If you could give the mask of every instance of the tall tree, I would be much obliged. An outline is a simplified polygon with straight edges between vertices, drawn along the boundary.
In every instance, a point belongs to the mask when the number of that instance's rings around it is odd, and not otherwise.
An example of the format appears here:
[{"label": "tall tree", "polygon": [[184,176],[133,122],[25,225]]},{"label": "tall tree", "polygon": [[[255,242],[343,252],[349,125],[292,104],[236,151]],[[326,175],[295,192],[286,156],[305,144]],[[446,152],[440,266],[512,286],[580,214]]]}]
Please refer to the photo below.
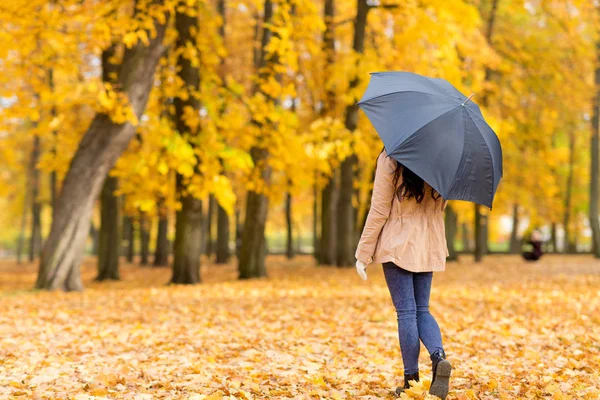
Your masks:
[{"label": "tall tree", "polygon": [[[600,190],[600,151],[599,147],[600,125],[600,38],[596,45],[596,64],[595,77],[594,81],[596,85],[596,94],[593,105],[592,130],[590,145],[591,147],[590,181],[589,220],[592,233],[592,250],[595,258],[600,258],[600,231],[599,212]],[[596,8],[600,16],[600,5]]]},{"label": "tall tree", "polygon": [[[339,173],[335,170],[333,174],[329,179],[322,192],[321,201],[321,234],[319,250],[319,263],[326,265],[335,265],[337,262],[337,206],[339,198]],[[328,81],[333,73],[333,68],[335,60],[335,0],[325,0],[324,5],[324,14],[325,30],[323,34],[323,50],[325,54],[325,81]],[[327,116],[335,112],[336,96],[330,85],[326,85],[327,89],[325,94],[325,98],[321,112],[321,116]]]},{"label": "tall tree", "polygon": [[[174,248],[173,273],[170,283],[183,284],[195,284],[201,282],[200,269],[200,259],[202,251],[203,210],[202,201],[189,191],[186,184],[186,177],[178,173],[176,179],[176,190],[180,197],[181,207],[177,212]],[[197,37],[199,26],[197,14],[200,3],[196,2],[187,9],[182,7],[176,12],[175,23],[178,35],[176,46],[178,50],[177,63],[178,75],[185,86],[185,95],[176,97],[174,101],[175,109],[175,124],[178,131],[186,136],[192,147],[196,147],[200,127],[189,126],[186,121],[186,113],[199,113],[200,107],[200,102],[197,94],[200,87],[200,73],[198,60],[184,52],[186,48],[197,48]],[[197,161],[194,173],[199,174],[199,167]]]},{"label": "tall tree", "polygon": [[[265,231],[268,209],[268,198],[263,191],[249,190],[247,196],[245,218],[239,255],[239,279],[246,279],[267,276],[265,265],[266,245]],[[260,53],[257,58],[257,67],[259,83],[256,88],[259,96],[263,98],[272,107],[278,106],[278,100],[269,93],[264,91],[263,85],[271,76],[278,80],[278,75],[275,71],[279,61],[278,53],[268,49],[274,35],[272,25],[274,10],[274,4],[272,0],[264,0],[262,35]],[[272,170],[268,163],[269,150],[263,145],[257,143],[250,151],[255,167],[256,178],[268,186],[270,182]],[[274,122],[269,120],[259,121],[254,117],[252,124],[262,130],[272,130]]]},{"label": "tall tree", "polygon": [[[216,258],[215,262],[218,264],[228,263],[230,256],[229,242],[230,238],[229,216],[224,208],[219,204],[217,204],[217,235],[215,253],[216,251]],[[226,0],[217,0],[217,10],[221,19],[221,24],[219,27],[219,34],[223,43],[225,43],[226,35],[226,25],[227,21],[226,8]],[[226,81],[226,59],[224,56],[221,60],[219,71],[219,75],[222,81]],[[226,104],[224,101],[219,111],[222,119],[226,110]]]},{"label": "tall tree", "polygon": [[[107,113],[99,112],[95,117],[80,143],[64,180],[60,196],[57,200],[54,220],[43,250],[36,287],[42,289],[83,290],[80,274],[80,265],[85,249],[85,242],[88,234],[93,204],[99,193],[107,173],[135,134],[135,125],[129,120],[115,122]],[[136,121],[141,117],[154,82],[153,77],[158,61],[164,50],[162,44],[166,26],[163,13],[162,19],[153,21],[154,30],[146,44],[139,42],[125,50],[118,75],[119,89],[128,99],[131,111]],[[148,19],[157,12],[151,13],[146,9],[136,8],[135,16]],[[163,1],[157,0],[146,7],[161,8]]]},{"label": "tall tree", "polygon": [[[337,222],[338,226],[337,233],[337,265],[345,267],[353,265],[355,260],[354,255],[356,236],[356,211],[353,203],[353,199],[355,194],[354,185],[354,170],[358,160],[356,154],[351,154],[342,162],[340,175],[341,177],[337,213]],[[363,54],[364,50],[365,33],[369,6],[366,0],[357,0],[357,11],[354,23],[353,51],[359,55]],[[357,128],[358,122],[358,106],[353,103],[347,106],[345,113],[345,126],[348,131],[353,132]],[[357,70],[350,82],[349,89],[351,91],[359,86],[360,80]]]},{"label": "tall tree", "polygon": [[[98,274],[96,279],[100,281],[105,280],[119,280],[119,264],[121,247],[122,231],[121,201],[120,196],[115,193],[118,188],[118,178],[108,175],[105,180],[101,191],[100,200],[100,210],[99,251],[99,255],[97,261]],[[103,51],[101,59],[102,65],[102,81],[111,84],[115,84],[119,66],[111,62],[116,53],[117,49],[117,45],[112,45]]]},{"label": "tall tree", "polygon": [[[475,248],[475,261],[478,262],[482,261],[483,255],[487,253],[487,225],[488,221],[487,214],[482,213],[481,206],[475,203],[475,218],[474,222]],[[496,17],[499,3],[499,0],[492,0],[491,7],[487,21],[485,36],[487,42],[489,46],[493,47],[492,42]],[[489,82],[492,76],[492,70],[488,67],[486,67],[484,81]],[[481,99],[484,106],[488,106],[488,94],[486,91]]]}]

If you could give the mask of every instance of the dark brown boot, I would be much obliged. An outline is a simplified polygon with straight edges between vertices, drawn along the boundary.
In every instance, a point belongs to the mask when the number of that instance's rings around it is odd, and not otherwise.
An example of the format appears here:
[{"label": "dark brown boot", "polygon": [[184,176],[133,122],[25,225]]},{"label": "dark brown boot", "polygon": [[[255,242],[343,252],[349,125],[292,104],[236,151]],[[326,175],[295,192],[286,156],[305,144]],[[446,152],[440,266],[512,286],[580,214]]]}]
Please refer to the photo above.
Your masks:
[{"label": "dark brown boot", "polygon": [[401,387],[397,387],[395,391],[395,395],[399,396],[403,393],[405,389],[409,389],[410,387],[409,381],[414,381],[419,382],[419,374],[418,372],[414,374],[405,374],[404,377],[404,385]]},{"label": "dark brown boot", "polygon": [[443,400],[445,400],[448,394],[449,388],[449,380],[451,373],[451,364],[446,360],[446,356],[443,350],[439,350],[431,355],[432,365],[432,381],[429,393],[438,397]]}]

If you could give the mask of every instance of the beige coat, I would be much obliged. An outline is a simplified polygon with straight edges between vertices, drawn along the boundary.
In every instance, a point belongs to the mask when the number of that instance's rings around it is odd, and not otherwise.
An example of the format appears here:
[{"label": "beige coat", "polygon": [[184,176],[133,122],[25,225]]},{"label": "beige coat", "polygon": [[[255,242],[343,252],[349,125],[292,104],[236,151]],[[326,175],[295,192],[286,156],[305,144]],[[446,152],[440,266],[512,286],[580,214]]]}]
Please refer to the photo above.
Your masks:
[{"label": "beige coat", "polygon": [[[447,202],[440,198],[436,202],[431,195],[431,188],[427,183],[425,196],[420,204],[413,199],[398,200],[394,183],[394,172],[398,164],[384,152],[378,157],[370,210],[356,252],[356,259],[366,264],[392,262],[403,269],[414,272],[441,271],[445,269],[446,258],[448,254],[445,231],[443,212]],[[401,184],[401,176],[397,185]]]}]

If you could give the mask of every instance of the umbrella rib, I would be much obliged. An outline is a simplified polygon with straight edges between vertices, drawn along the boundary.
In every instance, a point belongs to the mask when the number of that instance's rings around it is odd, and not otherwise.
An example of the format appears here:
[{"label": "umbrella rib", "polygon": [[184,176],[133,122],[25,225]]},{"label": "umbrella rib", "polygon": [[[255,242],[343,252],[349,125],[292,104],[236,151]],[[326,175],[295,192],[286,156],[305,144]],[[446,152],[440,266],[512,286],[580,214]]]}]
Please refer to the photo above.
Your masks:
[{"label": "umbrella rib", "polygon": [[[492,180],[491,193],[492,197],[493,197],[495,182],[495,178],[494,163],[493,158],[490,147],[487,140],[486,139],[483,135],[481,131],[477,126],[477,124],[474,120],[470,112],[467,112],[467,114],[477,129],[477,131],[486,145],[487,150],[492,164],[491,167]],[[491,210],[491,205],[490,208]]]},{"label": "umbrella rib", "polygon": [[[359,105],[364,104],[373,100],[388,96],[394,95],[402,93],[418,93],[438,98],[446,100],[449,98],[440,95],[439,97],[432,93],[423,92],[421,91],[411,90],[409,91],[396,91],[379,95],[368,99],[363,101],[364,100],[361,100],[355,104]],[[461,104],[457,102],[456,104]]]}]

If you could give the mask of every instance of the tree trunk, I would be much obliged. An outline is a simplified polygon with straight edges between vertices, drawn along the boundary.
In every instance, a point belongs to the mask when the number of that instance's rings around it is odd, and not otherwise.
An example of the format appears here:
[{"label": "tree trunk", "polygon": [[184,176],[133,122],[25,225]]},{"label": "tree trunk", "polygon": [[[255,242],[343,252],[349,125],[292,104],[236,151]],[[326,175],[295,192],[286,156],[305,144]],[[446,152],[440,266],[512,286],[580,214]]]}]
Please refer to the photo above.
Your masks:
[{"label": "tree trunk", "polygon": [[288,259],[292,259],[294,256],[293,232],[292,209],[292,196],[288,191],[286,194],[286,200],[285,209],[286,215],[287,235],[287,239],[286,244],[287,248],[286,253]]},{"label": "tree trunk", "polygon": [[316,181],[313,185],[313,221],[312,219],[313,224],[312,228],[313,236],[312,234],[313,244],[313,255],[318,264],[320,259],[319,246],[320,239],[318,235],[318,223],[319,219],[318,210],[319,206],[318,191],[318,187]]},{"label": "tree trunk", "polygon": [[[263,194],[253,191],[249,191],[247,196],[246,213],[242,236],[239,258],[239,279],[247,279],[261,277],[265,277],[267,274],[264,261],[266,250],[265,230],[268,208],[268,198]],[[266,158],[267,150],[263,149],[253,148],[251,152],[256,165],[258,160],[260,162]],[[270,179],[271,170],[267,167],[263,167],[261,177],[264,182],[268,182]],[[266,3],[271,1],[267,0]]]},{"label": "tree trunk", "polygon": [[[95,226],[93,222],[90,224],[90,228],[89,235],[92,241],[92,255],[97,256],[98,256],[99,238],[99,233]],[[119,251],[121,251],[121,243],[119,243]]]},{"label": "tree trunk", "polygon": [[[346,267],[354,265],[355,260],[354,256],[356,244],[356,211],[353,204],[353,198],[355,193],[354,186],[354,169],[358,160],[356,154],[351,154],[341,163],[341,180],[337,220],[338,224],[337,265],[342,267]],[[369,7],[366,0],[357,0],[357,12],[354,27],[353,49],[355,53],[363,55],[366,24]],[[354,102],[346,107],[345,126],[350,132],[354,132],[358,123],[358,107]],[[352,78],[348,91],[352,91],[360,84],[360,78],[358,74]]]},{"label": "tree trunk", "polygon": [[475,258],[475,262],[481,262],[485,251],[484,244],[484,221],[483,217],[481,213],[481,206],[475,203],[475,230],[474,234],[475,238],[475,249],[474,253]]},{"label": "tree trunk", "polygon": [[458,217],[456,213],[452,207],[448,205],[445,211],[445,231],[449,254],[448,259],[450,261],[454,261],[458,260],[458,254],[456,250],[455,239],[457,234],[458,228]]},{"label": "tree trunk", "polygon": [[[599,215],[600,175],[599,137],[600,135],[600,39],[596,45],[596,53],[597,65],[595,73],[595,81],[597,93],[594,101],[592,123],[591,148],[591,156],[590,173],[591,179],[590,183],[589,220],[592,233],[592,250],[595,258],[600,258],[600,224],[598,219]],[[600,14],[600,6],[598,9]]]},{"label": "tree trunk", "polygon": [[[180,196],[181,207],[176,216],[176,227],[174,249],[173,272],[171,283],[182,284],[195,284],[201,282],[200,269],[200,258],[202,253],[203,209],[201,200],[186,192],[185,178],[178,174],[176,180],[176,189]],[[177,48],[182,50],[189,46],[197,48],[196,37],[198,29],[198,17],[177,12],[175,24],[178,33]],[[195,112],[199,112],[200,102],[196,96],[191,95],[184,97],[176,97],[174,101],[175,105],[175,122],[177,130],[189,137],[196,137],[199,133],[190,130],[185,121],[185,110],[191,108]],[[179,78],[183,81],[190,92],[198,92],[200,85],[200,69],[181,53],[177,60]],[[199,173],[199,160],[196,161],[195,174]],[[194,141],[191,146],[197,146]]]},{"label": "tree trunk", "polygon": [[213,194],[209,195],[207,216],[206,227],[206,233],[205,242],[206,246],[205,251],[206,256],[210,257],[213,254],[215,245],[213,239],[213,228],[214,224],[213,223],[214,215],[216,211],[218,205],[215,198]]},{"label": "tree trunk", "polygon": [[229,226],[229,217],[224,208],[222,208],[219,204],[218,208],[217,225],[217,235],[216,258],[216,264],[224,264],[228,262],[230,257],[229,241],[230,237]]},{"label": "tree trunk", "polygon": [[133,218],[125,215],[123,222],[123,237],[124,241],[123,245],[123,249],[126,259],[128,263],[132,263],[135,255],[135,227]]},{"label": "tree trunk", "polygon": [[513,204],[512,223],[512,227],[510,239],[510,254],[516,254],[520,253],[521,249],[521,240],[518,235],[519,221],[519,207],[517,203]]},{"label": "tree trunk", "polygon": [[554,221],[551,225],[551,241],[552,251],[554,252],[558,252],[557,235],[557,225]]},{"label": "tree trunk", "polygon": [[568,173],[565,194],[564,213],[563,217],[564,235],[565,243],[570,245],[565,246],[565,252],[571,252],[572,248],[571,244],[572,240],[571,235],[571,204],[574,174],[575,152],[575,136],[573,132],[569,132],[569,156]]},{"label": "tree trunk", "polygon": [[143,267],[149,265],[150,242],[151,220],[149,220],[147,216],[143,214],[140,219],[140,235],[141,251],[140,263]]},{"label": "tree trunk", "polygon": [[339,195],[339,175],[336,170],[322,193],[321,202],[321,224],[320,259],[320,264],[327,265],[336,265],[337,261],[337,207]]},{"label": "tree trunk", "polygon": [[[85,249],[85,244],[89,229],[93,205],[102,187],[106,175],[135,134],[136,128],[132,123],[118,124],[112,121],[108,115],[97,114],[83,138],[72,160],[57,201],[54,220],[42,254],[36,287],[42,289],[82,290],[83,286],[81,281],[79,268]],[[127,96],[134,113],[139,119],[144,111],[150,91],[154,82],[153,76],[159,59],[163,51],[162,42],[166,26],[155,22],[156,33],[147,46],[140,42],[131,48],[125,50],[119,74],[119,86]]]},{"label": "tree trunk", "polygon": [[[56,205],[57,193],[57,187],[58,183],[56,170],[53,169],[50,173],[50,202],[53,214]],[[50,92],[53,93],[54,91],[54,71],[51,67],[48,71],[48,84]],[[58,134],[56,130],[52,131],[53,142],[51,151],[54,158],[56,156],[56,150],[57,138]],[[51,111],[51,115],[54,119],[57,115],[56,106],[52,104]]]},{"label": "tree trunk", "polygon": [[29,261],[33,262],[39,253],[42,245],[41,230],[41,204],[39,198],[39,191],[40,183],[39,176],[40,174],[37,165],[39,161],[40,153],[40,141],[39,136],[35,135],[33,141],[33,146],[30,163],[31,171],[31,207],[32,214],[29,253]]},{"label": "tree trunk", "polygon": [[239,259],[242,241],[243,233],[243,225],[241,221],[240,210],[236,208],[235,217],[235,246],[236,256]]},{"label": "tree trunk", "polygon": [[118,178],[108,176],[103,185],[100,198],[101,204],[101,219],[99,237],[99,251],[97,263],[98,274],[96,280],[100,281],[109,280],[119,280],[119,263],[121,247],[122,221],[120,196],[114,194],[118,189]]},{"label": "tree trunk", "polygon": [[25,240],[25,234],[27,221],[27,217],[29,209],[29,201],[30,189],[28,183],[25,188],[25,196],[23,205],[23,209],[21,219],[19,235],[17,245],[16,254],[17,260],[17,264],[21,264],[24,250]]},{"label": "tree trunk", "polygon": [[157,232],[155,252],[154,261],[153,265],[156,267],[161,267],[168,266],[169,260],[169,251],[168,228],[168,218],[165,211],[159,218],[158,228]]},{"label": "tree trunk", "polygon": [[463,248],[463,252],[467,252],[469,253],[473,252],[473,248],[472,248],[470,236],[469,231],[468,224],[463,222],[462,225],[462,236]]},{"label": "tree trunk", "polygon": [[[174,248],[173,274],[171,279],[171,283],[182,284],[195,284],[201,282],[200,269],[200,259],[202,252],[202,201],[192,196],[186,195],[181,200],[182,205],[181,210],[177,211],[176,218],[176,226]],[[185,189],[182,176],[177,175],[177,190],[180,192]]]}]

